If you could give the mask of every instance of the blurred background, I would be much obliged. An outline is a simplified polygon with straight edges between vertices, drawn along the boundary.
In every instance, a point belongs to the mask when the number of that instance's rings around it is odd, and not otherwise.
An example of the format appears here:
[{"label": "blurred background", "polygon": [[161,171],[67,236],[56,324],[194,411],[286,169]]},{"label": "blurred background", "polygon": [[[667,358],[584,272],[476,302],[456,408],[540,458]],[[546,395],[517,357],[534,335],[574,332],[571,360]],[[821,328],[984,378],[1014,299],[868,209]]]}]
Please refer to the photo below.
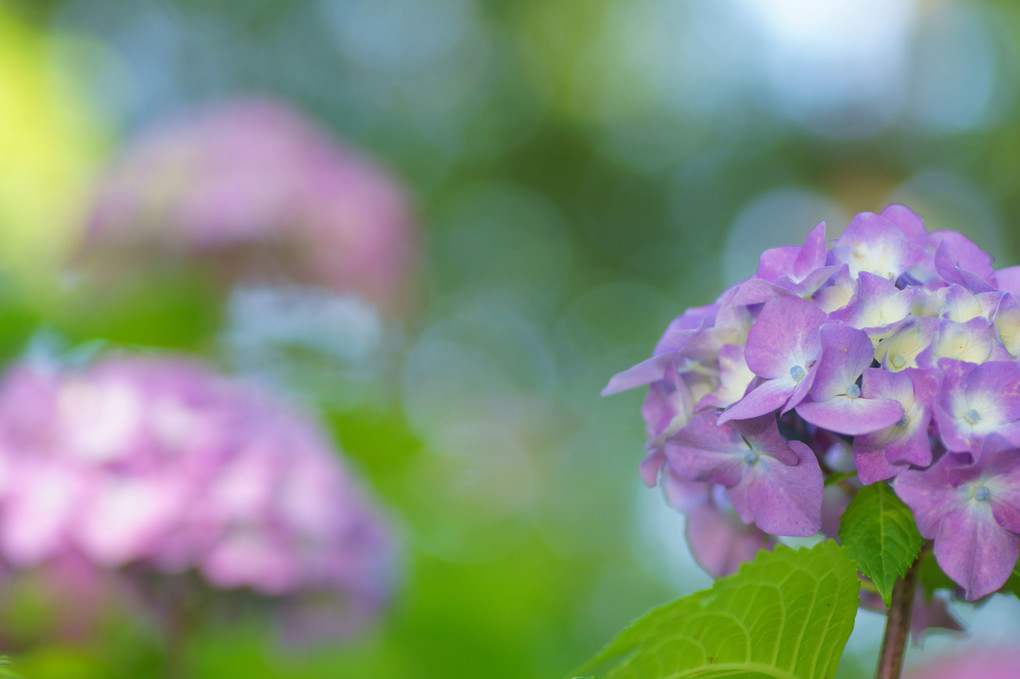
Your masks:
[{"label": "blurred background", "polygon": [[[224,677],[562,677],[631,620],[652,606],[711,584],[683,544],[683,521],[637,475],[644,438],[639,392],[599,399],[609,376],[645,358],[670,319],[753,272],[762,248],[799,242],[822,219],[834,238],[854,213],[906,202],[933,228],[959,229],[996,256],[997,267],[1020,264],[1020,9],[1008,2],[931,0],[584,0],[204,0],[27,0],[0,3],[0,352],[7,365],[33,362],[66,371],[110,354],[185,355],[243,383],[256,383],[316,421],[389,524],[397,548],[388,602],[353,633],[299,645],[282,641],[265,615],[203,616],[168,637],[151,615],[111,614],[81,635],[54,623],[61,604],[5,556],[0,636],[18,671],[30,677],[162,677]],[[1020,605],[1000,596],[975,611],[955,611],[985,646],[1015,638]],[[881,617],[862,612],[840,675],[869,676],[881,631]],[[908,653],[908,664],[967,649],[965,637],[942,634]]]}]

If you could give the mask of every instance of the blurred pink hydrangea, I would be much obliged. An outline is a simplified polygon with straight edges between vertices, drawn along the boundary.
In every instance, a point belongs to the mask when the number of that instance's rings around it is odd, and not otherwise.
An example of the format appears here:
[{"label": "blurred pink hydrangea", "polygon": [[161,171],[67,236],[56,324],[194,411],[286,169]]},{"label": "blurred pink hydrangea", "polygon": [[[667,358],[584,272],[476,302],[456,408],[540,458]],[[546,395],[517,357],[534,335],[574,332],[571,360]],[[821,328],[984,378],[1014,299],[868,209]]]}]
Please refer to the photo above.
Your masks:
[{"label": "blurred pink hydrangea", "polygon": [[395,547],[386,523],[368,497],[341,464],[336,452],[310,420],[260,392],[212,373],[195,363],[166,359],[113,356],[79,372],[62,372],[21,365],[10,371],[0,387],[0,557],[12,569],[83,561],[101,569],[133,568],[160,574],[193,573],[216,589],[240,589],[295,602],[315,597],[336,603],[315,610],[318,625],[329,624],[331,633],[348,634],[377,613],[390,595]]},{"label": "blurred pink hydrangea", "polygon": [[945,656],[907,670],[904,675],[908,679],[1015,679],[1020,669],[1020,653],[1014,648],[969,648],[966,652]]},{"label": "blurred pink hydrangea", "polygon": [[167,122],[140,137],[116,160],[101,185],[83,244],[82,257],[100,275],[132,266],[148,268],[159,262],[175,265],[185,262],[205,266],[210,273],[243,283],[284,282],[358,294],[389,312],[405,307],[417,251],[417,228],[404,190],[372,161],[337,142],[324,130],[285,105],[267,100],[242,100]]}]

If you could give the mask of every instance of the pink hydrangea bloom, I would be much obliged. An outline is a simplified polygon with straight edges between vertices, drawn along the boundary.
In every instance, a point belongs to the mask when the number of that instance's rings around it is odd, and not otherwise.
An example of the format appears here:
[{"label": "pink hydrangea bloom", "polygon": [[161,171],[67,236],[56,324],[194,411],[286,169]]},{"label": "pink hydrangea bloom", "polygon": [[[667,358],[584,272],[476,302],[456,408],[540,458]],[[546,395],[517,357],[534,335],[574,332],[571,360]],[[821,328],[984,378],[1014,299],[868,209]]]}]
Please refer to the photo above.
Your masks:
[{"label": "pink hydrangea bloom", "polygon": [[83,244],[83,259],[101,264],[93,269],[100,275],[122,270],[130,261],[143,268],[165,261],[203,264],[216,276],[226,275],[231,282],[283,281],[359,294],[389,310],[405,305],[417,247],[417,231],[405,192],[393,179],[367,158],[340,144],[323,130],[284,105],[266,100],[243,100],[170,121],[140,137],[115,161],[101,185]]},{"label": "pink hydrangea bloom", "polygon": [[81,559],[104,571],[130,567],[163,574],[194,573],[215,589],[248,589],[264,596],[296,601],[308,597],[332,598],[333,629],[349,631],[378,611],[389,595],[395,550],[390,531],[374,504],[343,466],[334,448],[309,419],[257,390],[221,377],[194,363],[177,360],[117,356],[78,372],[47,370],[29,366],[12,368],[0,386],[0,558],[15,570]]}]

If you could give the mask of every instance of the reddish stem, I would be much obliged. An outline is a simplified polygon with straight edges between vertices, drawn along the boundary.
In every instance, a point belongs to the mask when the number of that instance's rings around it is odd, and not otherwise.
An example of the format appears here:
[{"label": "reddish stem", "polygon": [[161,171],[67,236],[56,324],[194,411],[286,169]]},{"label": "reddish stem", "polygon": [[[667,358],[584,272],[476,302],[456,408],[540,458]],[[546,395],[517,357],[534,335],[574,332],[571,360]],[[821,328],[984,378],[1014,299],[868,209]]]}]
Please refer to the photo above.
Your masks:
[{"label": "reddish stem", "polygon": [[900,679],[909,632],[919,558],[901,579],[894,584],[876,675],[876,679]]}]

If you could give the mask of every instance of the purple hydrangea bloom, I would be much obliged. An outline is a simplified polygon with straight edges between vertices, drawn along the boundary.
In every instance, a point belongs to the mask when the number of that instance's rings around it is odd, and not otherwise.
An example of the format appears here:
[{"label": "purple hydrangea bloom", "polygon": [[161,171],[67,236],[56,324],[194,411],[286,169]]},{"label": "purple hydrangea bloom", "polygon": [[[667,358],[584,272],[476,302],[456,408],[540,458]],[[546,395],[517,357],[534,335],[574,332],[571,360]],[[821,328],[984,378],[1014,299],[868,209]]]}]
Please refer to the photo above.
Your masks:
[{"label": "purple hydrangea bloom", "polygon": [[241,100],[169,121],[138,138],[113,164],[100,186],[82,248],[82,260],[97,278],[123,274],[130,265],[133,273],[162,264],[189,264],[216,278],[227,277],[227,282],[257,283],[266,279],[358,294],[387,310],[404,309],[410,302],[408,293],[417,251],[417,231],[405,190],[371,160],[337,142],[330,134],[281,103],[265,100]]},{"label": "purple hydrangea bloom", "polygon": [[[805,535],[821,529],[832,532],[838,513],[826,508],[823,475],[856,473],[856,479],[842,479],[846,487],[890,481],[914,513],[945,571],[974,599],[1000,587],[1017,560],[1017,528],[1012,511],[1020,515],[1020,473],[1014,474],[1011,460],[1020,453],[1020,266],[995,271],[991,256],[957,231],[927,231],[921,218],[904,206],[893,205],[880,214],[860,213],[830,246],[822,223],[810,231],[804,244],[774,248],[762,253],[756,274],[729,287],[713,304],[685,312],[669,326],[649,359],[611,379],[605,394],[647,384],[648,455],[640,467],[646,483],[673,486],[678,506],[689,515],[688,538],[699,559],[713,574],[730,570],[732,555],[743,554],[756,530],[769,535]],[[754,530],[748,533],[731,522],[734,515]],[[724,510],[718,499],[723,491],[734,510]]]},{"label": "purple hydrangea bloom", "polygon": [[106,359],[78,373],[22,366],[11,369],[0,387],[0,467],[4,472],[0,497],[0,557],[16,569],[41,566],[73,556],[104,572],[129,567],[167,575],[193,571],[215,589],[246,589],[290,603],[311,595],[330,597],[333,629],[349,633],[378,612],[390,593],[395,545],[385,519],[317,427],[306,417],[257,390],[216,375],[194,363],[177,360],[123,357]]}]

